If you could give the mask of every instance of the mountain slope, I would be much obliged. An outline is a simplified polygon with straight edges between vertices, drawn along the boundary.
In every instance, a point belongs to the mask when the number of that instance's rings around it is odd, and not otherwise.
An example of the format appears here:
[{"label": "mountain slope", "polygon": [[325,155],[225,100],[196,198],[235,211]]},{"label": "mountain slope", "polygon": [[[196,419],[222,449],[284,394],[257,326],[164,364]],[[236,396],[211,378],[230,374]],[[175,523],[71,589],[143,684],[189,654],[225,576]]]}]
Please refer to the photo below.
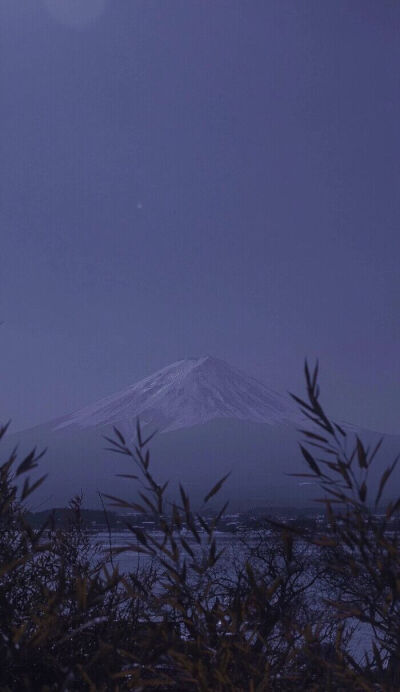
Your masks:
[{"label": "mountain slope", "polygon": [[[306,422],[291,401],[218,359],[207,356],[178,361],[120,392],[80,410],[65,418],[8,437],[2,450],[11,449],[18,442],[23,451],[28,452],[33,446],[48,447],[48,451],[40,463],[39,473],[50,473],[47,482],[35,495],[35,501],[43,502],[45,506],[64,505],[77,492],[83,492],[87,506],[97,506],[99,491],[122,497],[136,496],[138,485],[116,475],[122,473],[135,473],[131,459],[105,450],[109,446],[102,437],[112,435],[112,425],[118,426],[132,445],[136,420],[139,416],[142,425],[162,431],[151,442],[151,467],[158,482],[171,481],[168,490],[171,499],[175,498],[179,482],[183,482],[195,503],[200,504],[205,494],[216,481],[231,470],[231,475],[218,497],[218,502],[230,498],[232,507],[248,508],[253,505],[306,505],[318,491],[315,486],[287,474],[306,471],[297,443],[301,436],[297,430]],[[400,436],[386,436],[384,447],[375,464],[370,480],[376,487],[379,476],[400,449]],[[350,437],[357,431],[368,445],[377,440],[377,434],[347,426]],[[395,492],[400,486],[399,476],[392,475],[390,491]]]},{"label": "mountain slope", "polygon": [[170,431],[199,424],[218,418],[238,419],[270,424],[277,424],[297,420],[296,411],[289,400],[271,390],[265,385],[250,377],[219,359],[208,356],[192,358],[178,361],[160,370],[123,391],[99,401],[82,409],[58,422],[57,429],[72,426],[83,428],[111,424],[132,424],[139,417],[143,425],[151,424],[161,431]]}]

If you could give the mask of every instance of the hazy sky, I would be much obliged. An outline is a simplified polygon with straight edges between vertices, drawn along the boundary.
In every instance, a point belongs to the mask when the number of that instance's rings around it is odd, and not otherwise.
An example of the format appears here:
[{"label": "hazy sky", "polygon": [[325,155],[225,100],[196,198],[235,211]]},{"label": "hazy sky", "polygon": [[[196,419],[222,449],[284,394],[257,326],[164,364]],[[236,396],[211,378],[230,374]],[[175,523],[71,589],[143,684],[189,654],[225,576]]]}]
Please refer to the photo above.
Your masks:
[{"label": "hazy sky", "polygon": [[302,365],[305,355],[321,357],[323,397],[337,416],[379,429],[400,432],[400,192],[400,2],[391,0],[2,0],[0,8],[1,53],[0,306],[1,381],[0,418],[12,417],[16,428],[41,422],[120,389],[178,358],[210,353],[239,366],[279,390],[303,391]]}]

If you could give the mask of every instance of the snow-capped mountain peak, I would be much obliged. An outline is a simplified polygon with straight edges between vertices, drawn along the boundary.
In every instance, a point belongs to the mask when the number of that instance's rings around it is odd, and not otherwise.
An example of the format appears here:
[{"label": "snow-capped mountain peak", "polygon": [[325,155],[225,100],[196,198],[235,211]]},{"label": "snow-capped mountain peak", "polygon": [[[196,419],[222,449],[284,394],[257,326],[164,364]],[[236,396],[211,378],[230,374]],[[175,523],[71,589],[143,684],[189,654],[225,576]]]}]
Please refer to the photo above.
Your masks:
[{"label": "snow-capped mountain peak", "polygon": [[296,414],[290,400],[271,390],[267,386],[217,358],[208,355],[197,358],[187,358],[176,362],[160,370],[122,391],[99,401],[74,413],[58,423],[57,429],[69,426],[77,426],[81,428],[111,424],[118,425],[125,424],[133,425],[138,417],[143,425],[151,424],[161,431],[168,431],[200,424],[216,418],[239,419],[271,424],[276,424],[295,420]]}]

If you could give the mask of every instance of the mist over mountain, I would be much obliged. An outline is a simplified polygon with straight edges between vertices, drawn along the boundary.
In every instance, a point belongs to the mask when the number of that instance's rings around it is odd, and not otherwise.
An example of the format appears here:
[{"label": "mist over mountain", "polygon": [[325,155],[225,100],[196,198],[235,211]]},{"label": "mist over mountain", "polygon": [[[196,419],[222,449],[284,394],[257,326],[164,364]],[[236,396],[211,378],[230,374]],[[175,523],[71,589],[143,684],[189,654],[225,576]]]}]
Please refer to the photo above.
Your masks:
[{"label": "mist over mountain", "polygon": [[[306,470],[298,450],[299,430],[307,422],[288,395],[284,396],[221,360],[210,356],[179,360],[119,392],[83,408],[61,419],[9,436],[9,446],[19,442],[22,451],[27,452],[33,446],[49,448],[40,465],[40,471],[49,473],[49,477],[37,496],[44,507],[65,504],[74,494],[82,492],[87,506],[98,506],[100,492],[133,498],[138,488],[116,474],[133,472],[131,460],[106,450],[105,436],[113,435],[113,425],[121,430],[129,442],[133,445],[137,419],[146,431],[159,431],[151,443],[151,467],[159,483],[170,479],[171,498],[179,482],[183,483],[196,503],[200,503],[206,493],[222,475],[232,472],[220,496],[221,500],[230,499],[233,507],[243,509],[258,505],[307,505],[315,495],[315,487],[289,475]],[[400,437],[386,435],[385,446],[389,455],[400,449]],[[377,434],[359,430],[366,442],[377,439]],[[392,459],[385,457],[382,465]],[[383,468],[377,462],[377,472]]]}]

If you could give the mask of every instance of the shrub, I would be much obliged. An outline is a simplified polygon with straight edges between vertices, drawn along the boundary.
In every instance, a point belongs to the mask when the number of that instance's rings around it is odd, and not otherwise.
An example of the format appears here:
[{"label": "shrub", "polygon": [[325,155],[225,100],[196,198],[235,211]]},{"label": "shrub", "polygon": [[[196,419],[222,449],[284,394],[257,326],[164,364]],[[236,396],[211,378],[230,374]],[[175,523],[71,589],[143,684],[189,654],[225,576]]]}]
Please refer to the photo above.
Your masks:
[{"label": "shrub", "polygon": [[[137,425],[137,442],[131,447],[117,428],[108,440],[112,450],[130,458],[133,468],[127,479],[141,486],[135,502],[108,496],[112,507],[138,513],[157,522],[157,533],[126,521],[131,539],[125,547],[101,554],[94,549],[82,518],[81,497],[71,501],[71,520],[67,526],[56,527],[49,519],[38,529],[27,522],[26,500],[44,479],[31,486],[27,476],[41,459],[35,450],[18,464],[16,450],[0,468],[0,690],[175,690],[179,691],[300,690],[395,690],[400,688],[399,633],[400,554],[397,529],[392,519],[398,513],[400,501],[387,503],[382,517],[376,514],[394,464],[384,472],[372,504],[370,500],[369,471],[381,443],[370,451],[356,435],[353,446],[351,435],[328,418],[319,401],[318,367],[311,374],[306,363],[307,401],[294,397],[310,423],[299,448],[308,468],[307,476],[320,487],[326,517],[322,525],[315,522],[270,522],[245,536],[239,553],[232,556],[218,546],[216,531],[227,505],[215,517],[205,513],[209,500],[216,495],[226,478],[219,480],[205,497],[202,512],[195,512],[183,487],[179,487],[179,501],[167,502],[166,486],[152,476],[149,443]],[[125,550],[145,555],[148,566],[126,575],[118,571],[118,555]],[[362,627],[367,654],[356,642]]]}]

